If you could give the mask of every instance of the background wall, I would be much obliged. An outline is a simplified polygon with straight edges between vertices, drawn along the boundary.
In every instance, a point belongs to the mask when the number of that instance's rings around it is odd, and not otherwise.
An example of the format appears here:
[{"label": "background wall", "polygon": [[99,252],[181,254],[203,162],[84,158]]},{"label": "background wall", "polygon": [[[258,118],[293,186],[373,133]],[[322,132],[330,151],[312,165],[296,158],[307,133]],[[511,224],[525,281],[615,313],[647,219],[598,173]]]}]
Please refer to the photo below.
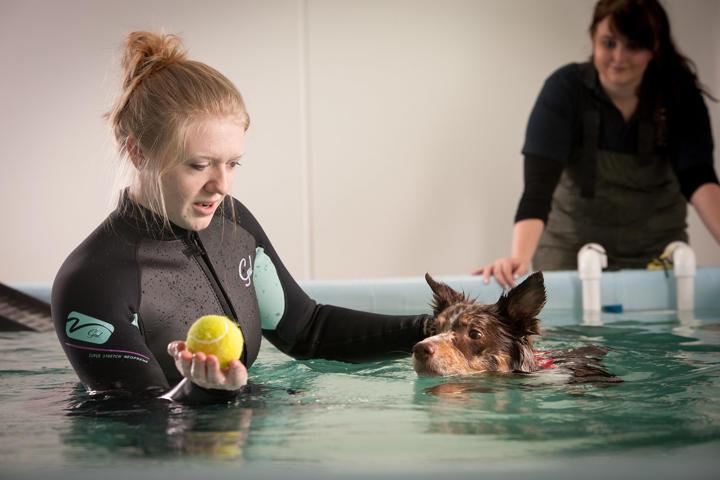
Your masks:
[{"label": "background wall", "polygon": [[[245,96],[252,122],[247,139],[247,154],[232,191],[256,214],[297,279],[406,276],[465,273],[509,252],[513,217],[522,187],[521,149],[527,118],[544,79],[561,64],[587,59],[591,48],[586,30],[594,0],[283,0],[229,1],[127,0],[120,2],[89,0],[0,0],[0,176],[3,211],[0,241],[0,282],[51,282],[64,257],[111,211],[115,161],[113,140],[102,119],[119,89],[118,65],[124,35],[137,28],[181,33],[191,56],[214,66],[234,81]],[[664,0],[679,47],[697,63],[701,80],[720,97],[720,3],[716,0]],[[720,265],[720,250],[691,210],[690,235],[701,265]],[[716,141],[720,138],[720,106],[709,103]]]}]

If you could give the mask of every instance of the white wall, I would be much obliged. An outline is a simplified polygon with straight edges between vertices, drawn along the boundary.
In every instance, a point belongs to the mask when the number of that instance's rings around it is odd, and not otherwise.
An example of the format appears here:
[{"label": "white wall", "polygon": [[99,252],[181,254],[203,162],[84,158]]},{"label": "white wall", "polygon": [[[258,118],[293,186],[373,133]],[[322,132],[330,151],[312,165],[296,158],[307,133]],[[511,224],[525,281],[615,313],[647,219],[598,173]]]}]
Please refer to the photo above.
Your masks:
[{"label": "white wall", "polygon": [[[5,208],[0,239],[0,283],[50,282],[64,258],[109,212],[113,186],[114,145],[101,117],[117,94],[119,54],[124,35],[137,28],[182,33],[191,57],[210,63],[231,78],[243,92],[252,119],[247,154],[233,191],[257,216],[297,279],[405,276],[464,273],[508,252],[512,221],[522,185],[521,149],[527,117],[544,78],[559,65],[588,58],[590,45],[586,32],[594,0],[356,0],[192,1],[0,0],[0,182],[0,199]],[[678,45],[697,63],[703,82],[720,97],[719,2],[715,0],[665,0]],[[689,219],[691,240],[701,265],[720,265],[720,250],[692,212]],[[720,107],[709,102],[716,140],[720,138]]]}]

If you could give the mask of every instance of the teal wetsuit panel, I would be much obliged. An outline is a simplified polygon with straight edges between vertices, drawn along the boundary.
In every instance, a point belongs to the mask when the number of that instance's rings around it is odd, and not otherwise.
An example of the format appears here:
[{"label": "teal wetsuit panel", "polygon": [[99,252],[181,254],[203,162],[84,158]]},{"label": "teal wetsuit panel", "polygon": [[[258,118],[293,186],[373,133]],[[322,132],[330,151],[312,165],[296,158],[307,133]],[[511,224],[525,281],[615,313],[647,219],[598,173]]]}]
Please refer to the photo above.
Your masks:
[{"label": "teal wetsuit panel", "polygon": [[253,272],[253,281],[255,288],[263,330],[275,330],[285,311],[285,295],[276,269],[270,257],[266,255],[262,247],[257,247]]}]

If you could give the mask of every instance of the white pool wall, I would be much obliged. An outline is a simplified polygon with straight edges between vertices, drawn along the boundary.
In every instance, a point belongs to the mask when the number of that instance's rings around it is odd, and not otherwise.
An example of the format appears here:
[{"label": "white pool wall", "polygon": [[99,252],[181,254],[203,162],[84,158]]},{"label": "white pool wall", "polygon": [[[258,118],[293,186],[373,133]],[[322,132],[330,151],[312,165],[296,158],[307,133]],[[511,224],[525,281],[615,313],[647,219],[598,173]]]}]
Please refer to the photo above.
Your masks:
[{"label": "white pool wall", "polygon": [[[431,298],[431,291],[423,277],[324,281],[308,281],[300,283],[304,290],[318,302],[387,313],[428,311]],[[663,310],[676,308],[676,284],[673,271],[622,270],[603,273],[601,281],[601,305],[622,305],[623,311]],[[547,296],[546,310],[582,310],[582,290],[578,271],[555,271],[544,273]],[[720,267],[699,267],[695,281],[695,309],[720,309]],[[439,276],[434,278],[484,303],[494,303],[502,293],[502,289],[494,280],[487,286],[479,276]]]},{"label": "white pool wall", "polygon": [[[302,288],[317,302],[382,313],[412,313],[429,311],[432,293],[424,278],[419,276],[415,277],[323,281],[317,280],[299,282]],[[601,292],[602,305],[621,305],[624,311],[671,310],[676,308],[676,283],[672,270],[622,270],[602,273]],[[544,273],[547,296],[545,311],[560,310],[580,311],[582,307],[581,284],[577,271],[555,271]],[[695,310],[720,309],[720,267],[698,267],[695,282]],[[502,293],[502,289],[494,280],[486,286],[481,276],[439,276],[434,278],[484,303],[494,303]],[[18,289],[45,301],[50,301],[50,284],[28,284],[13,285]]]}]

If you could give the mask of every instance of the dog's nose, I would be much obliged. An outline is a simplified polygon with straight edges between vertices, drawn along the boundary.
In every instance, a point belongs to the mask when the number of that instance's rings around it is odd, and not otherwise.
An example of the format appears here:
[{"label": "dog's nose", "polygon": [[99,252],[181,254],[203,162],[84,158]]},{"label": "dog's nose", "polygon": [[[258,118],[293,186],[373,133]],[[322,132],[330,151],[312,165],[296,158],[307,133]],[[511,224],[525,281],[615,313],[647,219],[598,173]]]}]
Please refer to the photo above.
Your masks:
[{"label": "dog's nose", "polygon": [[419,358],[423,358],[432,356],[435,352],[435,347],[432,343],[420,342],[413,347],[413,354]]}]

